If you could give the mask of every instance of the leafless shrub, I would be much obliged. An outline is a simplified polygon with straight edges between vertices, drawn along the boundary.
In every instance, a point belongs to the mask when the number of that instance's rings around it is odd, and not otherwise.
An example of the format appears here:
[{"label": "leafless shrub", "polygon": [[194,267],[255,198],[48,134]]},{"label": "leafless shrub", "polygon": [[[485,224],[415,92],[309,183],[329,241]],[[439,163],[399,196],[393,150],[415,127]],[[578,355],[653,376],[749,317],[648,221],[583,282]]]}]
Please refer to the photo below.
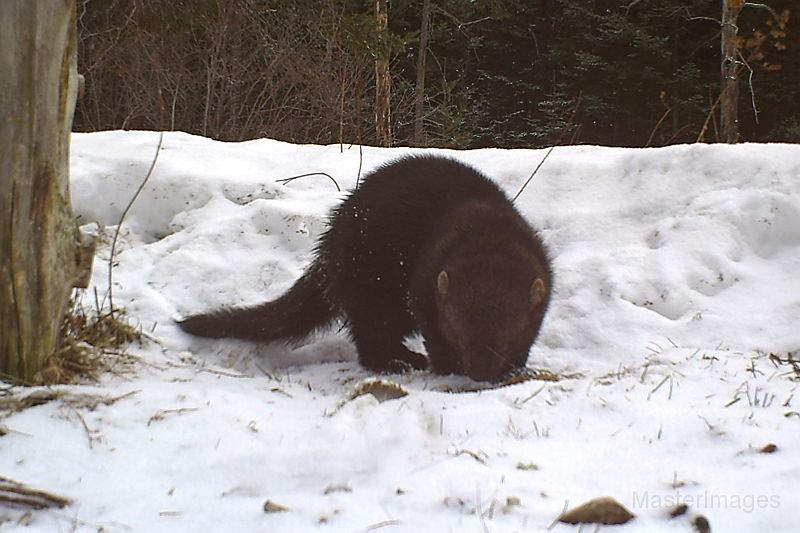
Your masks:
[{"label": "leafless shrub", "polygon": [[374,60],[370,50],[370,24],[356,16],[343,13],[332,0],[315,2],[312,8],[298,0],[268,2],[261,0],[79,0],[79,70],[86,76],[86,91],[78,105],[74,128],[79,131],[123,128],[185,131],[224,140],[239,140],[266,136],[290,141],[324,143],[373,141]]}]

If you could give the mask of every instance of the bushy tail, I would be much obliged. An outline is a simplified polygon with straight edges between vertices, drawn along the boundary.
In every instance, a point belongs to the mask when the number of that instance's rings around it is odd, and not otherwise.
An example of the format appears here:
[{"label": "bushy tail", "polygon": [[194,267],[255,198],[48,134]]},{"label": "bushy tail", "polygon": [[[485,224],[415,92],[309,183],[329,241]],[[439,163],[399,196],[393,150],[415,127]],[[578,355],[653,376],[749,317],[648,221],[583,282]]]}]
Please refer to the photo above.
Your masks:
[{"label": "bushy tail", "polygon": [[252,307],[221,310],[206,314],[192,315],[177,323],[183,330],[194,335],[213,338],[230,337],[266,342],[280,340],[299,340],[315,330],[331,323],[338,315],[337,309],[324,297],[327,284],[326,276],[316,261],[308,269],[287,292],[275,300]]}]

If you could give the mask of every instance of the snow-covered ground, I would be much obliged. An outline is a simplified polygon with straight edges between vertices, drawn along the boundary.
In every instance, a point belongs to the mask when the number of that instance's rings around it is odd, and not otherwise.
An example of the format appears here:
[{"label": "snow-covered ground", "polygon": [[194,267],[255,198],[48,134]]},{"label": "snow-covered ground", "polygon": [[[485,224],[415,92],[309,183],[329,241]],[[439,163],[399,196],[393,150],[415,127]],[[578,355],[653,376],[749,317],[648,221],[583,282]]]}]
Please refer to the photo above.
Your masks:
[{"label": "snow-covered ground", "polygon": [[[114,299],[153,339],[128,350],[141,359],[132,372],[109,374],[102,381],[64,388],[118,399],[92,408],[57,400],[0,418],[0,475],[70,498],[70,507],[27,513],[0,505],[0,531],[208,532],[381,531],[577,531],[579,527],[553,523],[564,508],[598,496],[612,496],[638,516],[614,531],[689,532],[693,516],[700,514],[719,532],[800,532],[800,372],[785,361],[800,358],[800,145],[677,146],[658,149],[557,147],[517,202],[520,211],[540,230],[553,258],[557,292],[528,365],[558,373],[560,381],[531,381],[490,389],[464,378],[434,376],[423,371],[382,377],[408,391],[405,397],[380,401],[370,394],[353,397],[360,384],[374,377],[357,365],[353,346],[335,329],[296,347],[191,338],[173,324],[175,318],[229,304],[252,304],[281,295],[303,271],[328,210],[344,196],[326,176],[304,177],[283,185],[275,180],[312,172],[327,172],[345,189],[354,187],[360,163],[364,172],[411,150],[363,148],[363,163],[357,147],[295,145],[271,140],[223,143],[179,133],[167,133],[150,180],[124,222],[114,272]],[[107,132],[72,136],[72,205],[82,224],[99,222],[109,233],[150,167],[159,138],[154,132]],[[514,195],[544,155],[544,150],[439,151],[476,166]],[[96,257],[93,283],[101,294],[107,289],[107,238]],[[671,520],[666,516],[675,503],[688,503],[689,514]],[[773,454],[760,452],[769,443],[778,446]],[[26,394],[15,387],[2,394]]]}]

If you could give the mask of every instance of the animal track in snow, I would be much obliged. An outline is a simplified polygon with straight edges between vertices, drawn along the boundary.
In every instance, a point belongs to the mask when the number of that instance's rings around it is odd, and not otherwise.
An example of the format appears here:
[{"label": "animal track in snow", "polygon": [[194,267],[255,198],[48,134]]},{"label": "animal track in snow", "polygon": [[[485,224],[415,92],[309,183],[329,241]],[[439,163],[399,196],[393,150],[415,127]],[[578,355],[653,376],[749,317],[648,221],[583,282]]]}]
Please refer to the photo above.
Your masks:
[{"label": "animal track in snow", "polygon": [[790,195],[774,193],[763,193],[758,195],[752,195],[741,203],[739,218],[733,222],[739,231],[744,242],[758,255],[765,258],[769,258],[787,248],[800,246],[800,195]]}]

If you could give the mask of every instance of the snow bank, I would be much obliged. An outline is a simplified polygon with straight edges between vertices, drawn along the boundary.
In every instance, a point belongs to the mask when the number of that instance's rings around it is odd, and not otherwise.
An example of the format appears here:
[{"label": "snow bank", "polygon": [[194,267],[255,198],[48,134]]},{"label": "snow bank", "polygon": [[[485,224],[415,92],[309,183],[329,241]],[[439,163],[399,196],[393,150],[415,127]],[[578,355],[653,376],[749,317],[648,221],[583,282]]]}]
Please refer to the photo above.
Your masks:
[{"label": "snow bank", "polygon": [[[546,531],[563,508],[603,494],[613,496],[639,516],[619,531],[691,531],[688,518],[666,519],[668,508],[681,501],[708,518],[714,531],[797,531],[800,419],[795,398],[800,377],[787,361],[800,347],[800,145],[677,146],[658,149],[563,147],[554,151],[516,204],[540,231],[553,256],[557,294],[528,364],[566,376],[560,382],[527,382],[496,389],[454,392],[476,387],[465,378],[431,376],[426,371],[386,377],[407,389],[406,397],[380,402],[370,395],[349,399],[358,384],[372,376],[356,364],[354,349],[339,331],[322,334],[297,347],[195,339],[177,330],[172,319],[223,305],[251,304],[279,295],[301,274],[329,209],[344,196],[327,177],[311,175],[282,185],[275,180],[312,172],[328,172],[343,189],[354,187],[358,174],[412,150],[294,145],[270,140],[223,143],[179,133],[167,133],[153,173],[125,221],[114,270],[114,298],[155,340],[130,349],[142,359],[134,376],[108,376],[101,384],[64,387],[67,393],[86,392],[124,398],[88,411],[59,400],[0,419],[0,474],[72,498],[75,504],[60,511],[40,511],[19,522],[21,513],[0,507],[2,531],[367,531]],[[82,222],[113,226],[148,171],[159,137],[153,131],[74,134],[72,150],[72,205]],[[543,150],[440,151],[478,167],[513,195],[545,154]],[[95,261],[94,286],[106,291],[107,238]],[[289,508],[286,512],[264,513],[266,500]],[[778,445],[776,453],[758,453],[768,442]]]}]

